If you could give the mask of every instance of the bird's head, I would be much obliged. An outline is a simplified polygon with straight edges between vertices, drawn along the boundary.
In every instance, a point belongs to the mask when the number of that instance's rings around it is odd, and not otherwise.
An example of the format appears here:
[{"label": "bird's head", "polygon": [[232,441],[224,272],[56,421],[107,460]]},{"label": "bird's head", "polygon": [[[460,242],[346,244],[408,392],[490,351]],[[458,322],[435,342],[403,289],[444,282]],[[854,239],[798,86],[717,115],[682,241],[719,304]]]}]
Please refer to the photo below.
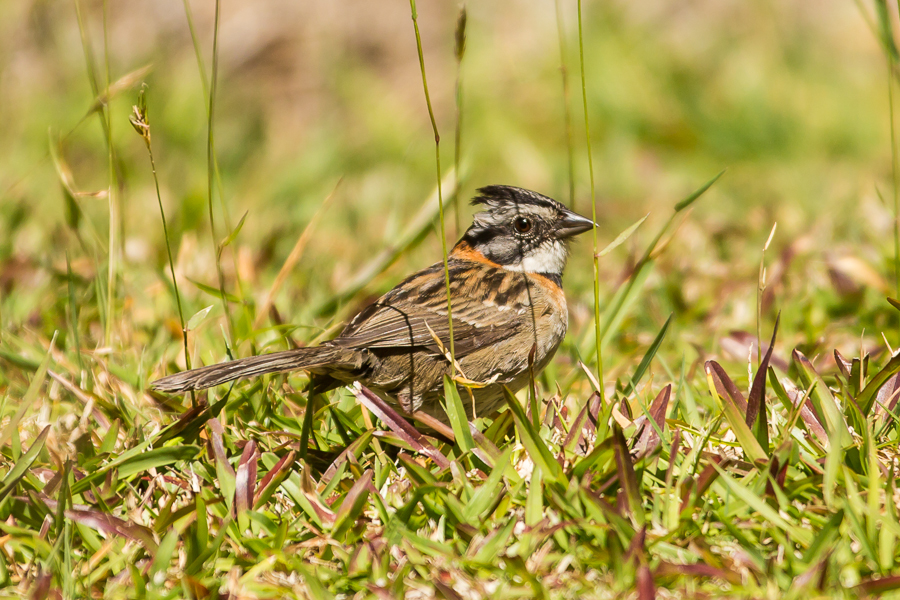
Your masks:
[{"label": "bird's head", "polygon": [[560,276],[564,269],[568,253],[567,242],[571,237],[590,230],[594,225],[593,221],[574,212],[555,200],[532,191],[510,186],[494,185],[478,189],[479,195],[472,200],[472,204],[485,206],[485,210],[476,214],[472,223],[458,244],[466,244],[486,258],[509,270]]}]

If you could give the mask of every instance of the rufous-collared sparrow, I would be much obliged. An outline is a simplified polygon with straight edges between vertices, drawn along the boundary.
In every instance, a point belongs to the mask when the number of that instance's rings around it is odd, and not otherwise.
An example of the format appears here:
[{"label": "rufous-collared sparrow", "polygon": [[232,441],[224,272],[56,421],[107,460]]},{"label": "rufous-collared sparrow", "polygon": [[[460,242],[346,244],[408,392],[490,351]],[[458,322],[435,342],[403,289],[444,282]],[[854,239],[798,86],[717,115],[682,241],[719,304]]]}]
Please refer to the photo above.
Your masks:
[{"label": "rufous-collared sparrow", "polygon": [[[568,253],[567,239],[591,229],[594,221],[577,214],[551,198],[520,188],[498,185],[481,188],[473,203],[485,206],[448,256],[454,348],[458,369],[465,378],[485,385],[471,388],[477,415],[488,416],[503,403],[503,385],[516,392],[545,367],[557,350],[568,328],[567,307],[561,280]],[[409,415],[420,410],[447,424],[448,418],[442,406],[444,376],[452,373],[449,357],[450,342],[444,264],[439,262],[411,276],[356,315],[337,338],[319,345],[245,358],[170,375],[151,383],[154,390],[177,393],[207,388],[244,377],[297,370],[310,372],[312,392],[322,392],[357,380]],[[471,419],[474,403],[464,401]]]}]

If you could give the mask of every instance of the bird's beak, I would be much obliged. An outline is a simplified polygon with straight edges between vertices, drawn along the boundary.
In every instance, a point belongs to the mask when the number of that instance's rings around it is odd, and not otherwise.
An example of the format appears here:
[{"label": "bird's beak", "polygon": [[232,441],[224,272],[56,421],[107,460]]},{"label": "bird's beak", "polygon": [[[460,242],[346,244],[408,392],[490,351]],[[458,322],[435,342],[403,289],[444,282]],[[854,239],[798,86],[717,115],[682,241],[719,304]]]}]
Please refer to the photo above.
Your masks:
[{"label": "bird's beak", "polygon": [[590,219],[573,212],[567,212],[559,222],[555,232],[559,238],[568,238],[585,232],[592,229],[596,224]]}]

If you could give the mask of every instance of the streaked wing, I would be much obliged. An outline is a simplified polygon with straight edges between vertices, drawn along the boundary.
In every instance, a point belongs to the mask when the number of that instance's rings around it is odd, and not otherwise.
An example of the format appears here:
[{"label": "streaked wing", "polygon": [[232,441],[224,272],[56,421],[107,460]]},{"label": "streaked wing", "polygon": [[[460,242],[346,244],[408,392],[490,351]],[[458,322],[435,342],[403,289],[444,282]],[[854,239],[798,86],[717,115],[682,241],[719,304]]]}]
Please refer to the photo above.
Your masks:
[{"label": "streaked wing", "polygon": [[[438,263],[406,280],[359,314],[332,344],[357,348],[388,348],[423,347],[438,351],[432,331],[449,350],[449,329],[445,288],[442,263]],[[450,270],[454,301],[452,308],[455,350],[457,357],[462,357],[477,349],[517,334],[526,323],[528,306],[519,300],[527,297],[525,275],[469,262],[451,264]]]}]

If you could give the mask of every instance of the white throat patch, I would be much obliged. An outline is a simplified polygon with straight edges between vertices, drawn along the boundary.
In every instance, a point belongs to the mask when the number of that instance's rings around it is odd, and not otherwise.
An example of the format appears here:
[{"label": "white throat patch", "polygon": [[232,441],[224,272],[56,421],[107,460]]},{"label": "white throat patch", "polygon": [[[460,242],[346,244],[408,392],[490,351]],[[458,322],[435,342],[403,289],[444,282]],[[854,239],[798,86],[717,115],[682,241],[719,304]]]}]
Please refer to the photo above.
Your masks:
[{"label": "white throat patch", "polygon": [[519,272],[552,274],[561,275],[565,268],[567,257],[567,250],[564,244],[556,239],[551,242],[546,243],[532,250],[518,262],[510,265],[504,265],[503,269]]}]

